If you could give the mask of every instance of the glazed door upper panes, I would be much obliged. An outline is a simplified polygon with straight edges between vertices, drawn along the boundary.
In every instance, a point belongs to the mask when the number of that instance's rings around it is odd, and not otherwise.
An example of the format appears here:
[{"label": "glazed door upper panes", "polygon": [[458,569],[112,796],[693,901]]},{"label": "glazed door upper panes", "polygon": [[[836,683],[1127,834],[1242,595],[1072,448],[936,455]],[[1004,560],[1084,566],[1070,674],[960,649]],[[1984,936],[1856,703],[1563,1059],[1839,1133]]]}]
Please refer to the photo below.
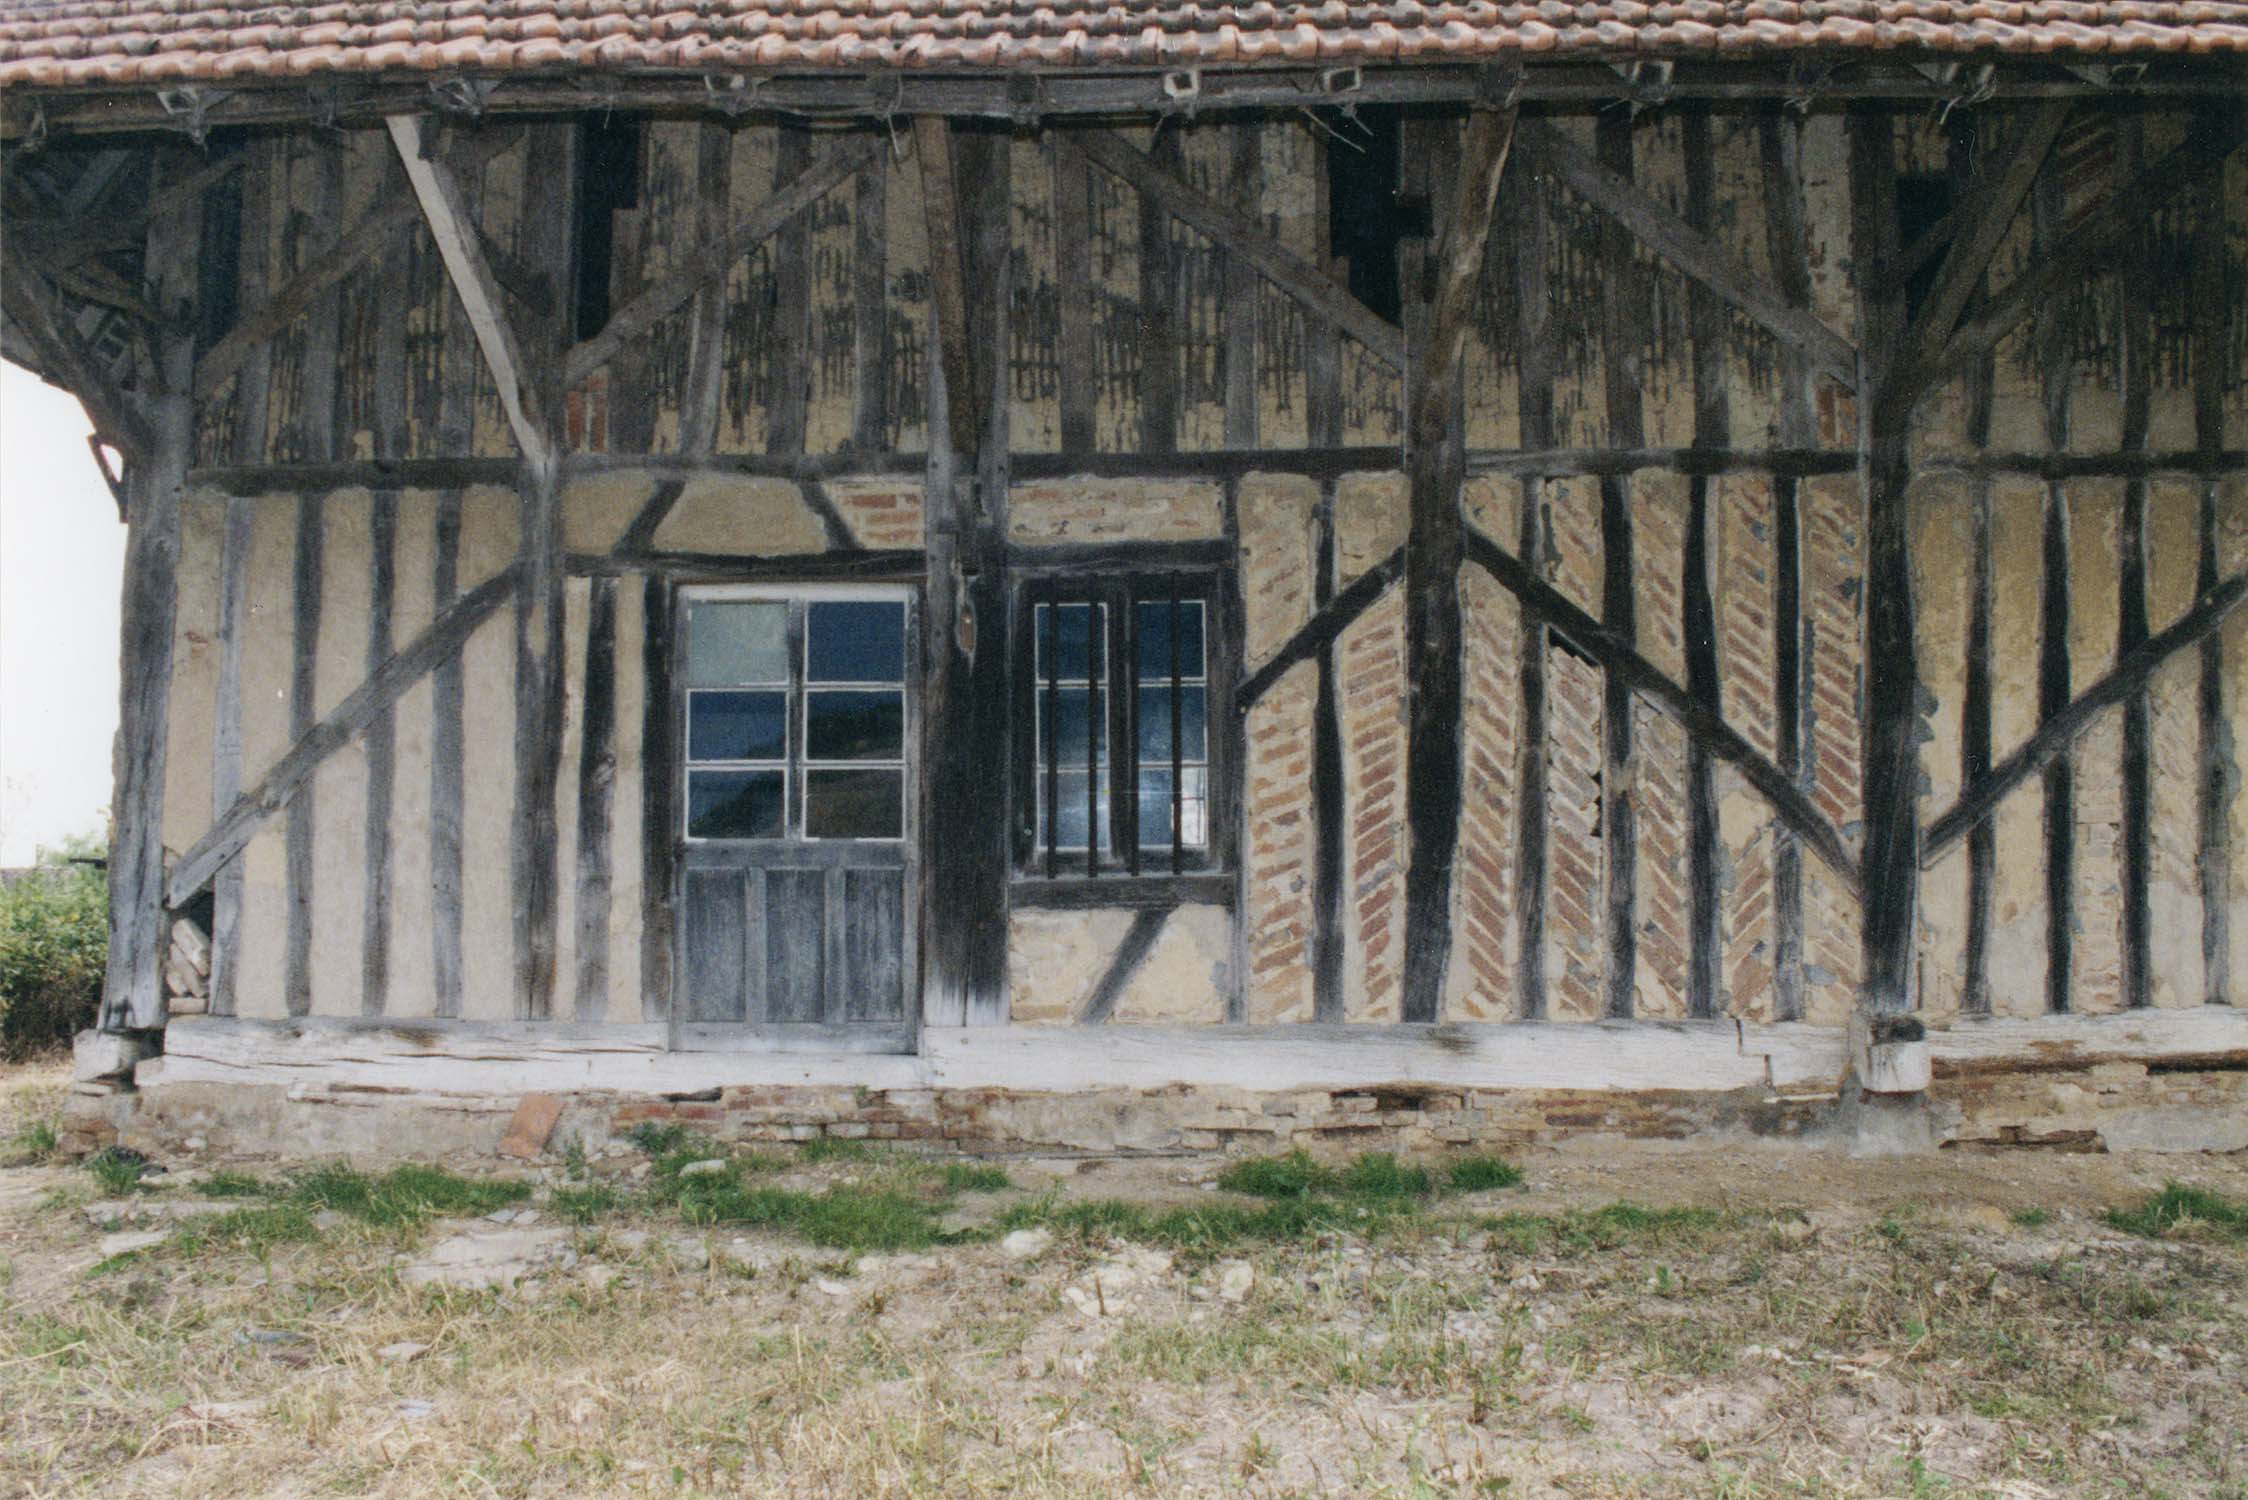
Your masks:
[{"label": "glazed door upper panes", "polygon": [[904,590],[708,590],[686,593],[679,627],[684,658],[680,924],[679,1044],[693,1045],[752,1028],[842,1027],[863,1043],[910,1045],[914,988],[912,813],[913,603]]}]

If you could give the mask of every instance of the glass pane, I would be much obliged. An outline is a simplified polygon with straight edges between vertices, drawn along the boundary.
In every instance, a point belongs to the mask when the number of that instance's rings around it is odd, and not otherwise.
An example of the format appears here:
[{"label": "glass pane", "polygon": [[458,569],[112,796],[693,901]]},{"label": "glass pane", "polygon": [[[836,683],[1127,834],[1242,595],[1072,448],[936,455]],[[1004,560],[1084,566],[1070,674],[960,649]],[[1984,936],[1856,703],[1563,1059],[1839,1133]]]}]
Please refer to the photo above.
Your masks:
[{"label": "glass pane", "polygon": [[[1172,701],[1170,684],[1143,685],[1138,692],[1138,746],[1142,763],[1171,760]],[[1206,687],[1197,685],[1180,687],[1178,704],[1182,760],[1193,761],[1206,759]]]},{"label": "glass pane", "polygon": [[778,600],[742,602],[696,602],[689,607],[688,685],[697,687],[760,683],[784,684],[788,681],[787,636],[787,603]]},{"label": "glass pane", "polygon": [[807,612],[807,679],[814,681],[898,683],[904,681],[904,604],[897,601],[837,601],[810,603]]},{"label": "glass pane", "polygon": [[902,771],[890,769],[812,770],[806,780],[806,836],[812,838],[896,838],[902,835]]},{"label": "glass pane", "polygon": [[1050,631],[1057,623],[1060,634],[1056,659],[1061,680],[1083,682],[1089,672],[1099,674],[1103,669],[1104,655],[1105,607],[1082,603],[1053,606],[1041,604],[1035,610],[1036,674],[1042,684],[1049,678],[1048,658],[1057,648]]},{"label": "glass pane", "polygon": [[[1137,779],[1139,842],[1141,849],[1171,847],[1172,773],[1167,766],[1159,770],[1141,770]],[[1204,767],[1188,766],[1182,768],[1184,795],[1179,809],[1183,847],[1200,847],[1206,840],[1207,808],[1207,773]]]},{"label": "glass pane", "polygon": [[[1056,737],[1052,747],[1052,756],[1062,768],[1084,768],[1087,756],[1088,692],[1082,685],[1073,689],[1065,686],[1053,695],[1040,688],[1039,711],[1041,715],[1041,754],[1047,751],[1043,716],[1051,711]],[[1105,695],[1097,691],[1090,694],[1095,754],[1100,762],[1106,762],[1105,725]]]},{"label": "glass pane", "polygon": [[[1170,631],[1171,611],[1169,601],[1142,601],[1136,607],[1137,649],[1140,675],[1144,678],[1166,678],[1172,675]],[[1205,676],[1203,602],[1197,599],[1179,601],[1179,676],[1191,678]]]},{"label": "glass pane", "polygon": [[693,839],[775,838],[783,833],[785,798],[784,773],[778,770],[748,771],[694,771],[688,777],[688,834]]},{"label": "glass pane", "polygon": [[[1059,807],[1058,846],[1061,851],[1082,850],[1086,847],[1087,813],[1087,776],[1083,770],[1057,775],[1057,800]],[[1102,847],[1111,847],[1111,822],[1104,780],[1097,794],[1099,826]],[[1046,830],[1042,824],[1040,833],[1042,846]],[[1039,795],[1044,796],[1043,779]]]},{"label": "glass pane", "polygon": [[690,694],[688,708],[689,759],[697,761],[730,760],[778,760],[786,757],[786,694],[782,692],[723,692],[701,691]]},{"label": "glass pane", "polygon": [[806,697],[806,757],[816,760],[903,759],[903,694],[896,691],[810,691]]}]

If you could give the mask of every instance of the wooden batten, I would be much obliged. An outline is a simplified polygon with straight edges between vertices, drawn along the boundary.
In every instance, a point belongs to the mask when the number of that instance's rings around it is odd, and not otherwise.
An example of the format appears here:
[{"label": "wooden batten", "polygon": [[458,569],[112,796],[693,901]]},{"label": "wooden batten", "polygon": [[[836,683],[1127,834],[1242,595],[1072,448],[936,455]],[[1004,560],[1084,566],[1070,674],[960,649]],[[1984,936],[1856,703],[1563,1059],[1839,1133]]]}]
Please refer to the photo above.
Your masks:
[{"label": "wooden batten", "polygon": [[[1723,928],[1719,821],[1713,758],[1699,741],[1689,741],[1687,773],[1688,901],[1687,1013],[1700,1018],[1715,1016],[1721,1007]],[[1682,558],[1681,607],[1688,693],[1713,714],[1722,712],[1715,598],[1712,586],[1711,481],[1707,475],[1689,479],[1689,510]],[[1731,417],[1727,396],[1724,310],[1712,291],[1696,286],[1689,300],[1696,447],[1725,448],[1731,441]],[[1709,114],[1698,110],[1685,116],[1682,146],[1686,163],[1687,223],[1696,233],[1709,236],[1716,193]]]},{"label": "wooden batten", "polygon": [[[2212,630],[2197,647],[2196,860],[2202,911],[2201,938],[2205,1001],[2210,1004],[2233,1004],[2231,955],[2233,880],[2231,805],[2238,793],[2226,723],[2224,641]],[[2230,374],[2224,296],[2225,203],[2220,181],[2209,179],[2199,192],[2193,250],[2193,403],[2196,443],[2204,454],[2216,454],[2224,445],[2224,389]],[[2196,594],[2205,599],[2216,591],[2221,574],[2218,480],[2212,476],[2201,482],[2197,518]]]},{"label": "wooden batten", "polygon": [[[1600,800],[1604,879],[1605,1015],[1621,1020],[1634,1014],[1638,976],[1639,886],[1638,876],[1639,756],[1635,743],[1632,688],[1617,672],[1604,674]],[[1600,341],[1609,441],[1628,449],[1645,443],[1636,345],[1645,316],[1629,231],[1612,218],[1603,239]],[[1620,643],[1635,645],[1638,637],[1630,479],[1609,474],[1600,478],[1601,621]],[[1634,164],[1631,116],[1611,113],[1596,128],[1599,179],[1620,194],[1609,200],[1621,205],[1641,202],[1631,184]]]},{"label": "wooden batten", "polygon": [[[1518,804],[1514,874],[1517,930],[1518,1014],[1526,1020],[1542,1020],[1547,1016],[1546,951],[1547,902],[1550,874],[1548,831],[1547,625],[1541,617],[1525,609],[1520,622]],[[1544,163],[1528,138],[1516,141],[1516,190],[1510,194],[1517,310],[1518,418],[1523,447],[1547,448],[1555,442],[1554,363],[1548,341],[1550,302],[1547,277],[1548,215],[1540,174]],[[1542,574],[1548,553],[1542,476],[1525,473],[1520,479],[1517,555],[1527,571]]]}]

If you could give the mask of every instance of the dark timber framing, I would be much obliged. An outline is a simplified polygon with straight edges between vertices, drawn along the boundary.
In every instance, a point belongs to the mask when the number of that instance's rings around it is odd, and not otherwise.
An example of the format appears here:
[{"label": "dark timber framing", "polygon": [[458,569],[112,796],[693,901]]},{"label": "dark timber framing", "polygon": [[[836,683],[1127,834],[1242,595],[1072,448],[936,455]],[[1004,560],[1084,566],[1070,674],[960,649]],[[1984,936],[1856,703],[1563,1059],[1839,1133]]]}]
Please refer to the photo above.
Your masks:
[{"label": "dark timber framing", "polygon": [[[1515,828],[1518,1007],[1522,1019],[1541,1020],[1547,1016],[1546,955],[1547,900],[1550,872],[1547,844],[1549,766],[1546,722],[1548,635],[1546,621],[1526,606],[1520,613],[1518,796]],[[1524,186],[1513,198],[1514,269],[1519,323],[1517,349],[1520,437],[1524,448],[1551,448],[1555,434],[1552,354],[1547,337],[1550,309],[1547,275],[1548,215],[1541,160],[1528,140],[1517,142],[1517,181]],[[1529,576],[1543,576],[1547,553],[1542,474],[1526,471],[1520,479],[1517,556]]]},{"label": "dark timber framing", "polygon": [[[1382,590],[1367,589],[1352,609],[1338,608],[1335,590],[1335,485],[1322,484],[1315,514],[1312,564],[1314,617],[1304,630],[1330,619],[1336,623],[1317,637],[1311,774],[1314,838],[1310,956],[1313,987],[1313,1020],[1338,1023],[1346,1018],[1343,986],[1346,867],[1346,784],[1336,656],[1345,616],[1354,619],[1371,605]],[[1258,693],[1291,663],[1292,653],[1285,648],[1259,672]],[[1244,713],[1254,698],[1245,691],[1240,704]]]},{"label": "dark timber framing", "polygon": [[[1720,832],[1713,760],[1700,740],[1688,740],[1686,775],[1688,859],[1688,1014],[1699,1019],[1718,1014],[1723,993],[1722,964],[1724,930],[1720,862]],[[1712,479],[1698,474],[1690,478],[1681,595],[1687,688],[1694,700],[1713,715],[1722,712],[1711,542]],[[1695,446],[1723,448],[1730,440],[1730,412],[1725,385],[1724,308],[1707,288],[1696,286],[1690,294],[1689,313],[1693,359]],[[1682,121],[1688,224],[1700,235],[1710,234],[1709,215],[1717,200],[1709,112],[1690,108]],[[1791,306],[1796,304],[1783,285],[1782,294]]]},{"label": "dark timber framing", "polygon": [[[2047,993],[2049,1010],[2059,1014],[2073,1009],[2075,938],[2076,817],[2073,758],[2064,750],[2045,766],[2043,809],[2045,850]],[[2042,529],[2042,574],[2037,708],[2041,725],[2049,725],[2068,705],[2073,687],[2070,654],[2070,512],[2066,485],[2058,477],[2047,482]],[[2057,451],[2069,447],[2073,332],[2065,305],[2050,301],[2036,312],[2035,340],[2047,442]],[[2039,181],[2033,200],[2034,241],[2048,253],[2062,215],[2061,184],[2049,174]]]},{"label": "dark timber framing", "polygon": [[[2144,688],[2126,701],[2122,732],[2122,855],[2121,992],[2125,1008],[2142,1009],[2152,1003],[2152,922],[2150,905],[2152,817],[2152,706]],[[2128,239],[2129,252],[2118,269],[2119,317],[2117,344],[2123,400],[2121,443],[2127,453],[2145,452],[2148,440],[2152,379],[2151,257],[2146,254],[2148,238],[2143,230]],[[2125,482],[2120,534],[2117,660],[2124,660],[2145,641],[2150,631],[2147,591],[2147,481],[2138,477]],[[2144,170],[2143,122],[2133,114],[2117,119],[2118,163],[2127,182]]]},{"label": "dark timber framing", "polygon": [[[2231,923],[2232,890],[2231,799],[2237,795],[2236,747],[2231,746],[2225,716],[2224,641],[2213,631],[2200,642],[2197,681],[2196,865],[2201,899],[2205,1002],[2231,1004]],[[2224,443],[2224,387],[2228,377],[2224,285],[2225,211],[2220,178],[2206,178],[2197,194],[2192,277],[2194,352],[2192,370],[2196,441],[2204,454],[2216,455]],[[2206,598],[2216,591],[2220,574],[2219,483],[2213,475],[2201,481],[2197,521],[2196,595]]]},{"label": "dark timber framing", "polygon": [[153,294],[172,322],[157,340],[161,392],[150,401],[150,445],[131,477],[131,509],[123,572],[121,620],[121,692],[109,869],[109,955],[100,1012],[102,1030],[119,1031],[159,1027],[164,1017],[162,971],[169,940],[164,882],[163,813],[181,506],[194,438],[192,382],[195,270],[191,250],[200,235],[198,204],[191,200],[155,218],[149,229],[148,264],[156,269]]},{"label": "dark timber framing", "polygon": [[[1918,677],[1909,535],[1910,399],[1894,380],[1909,337],[1902,292],[1864,285],[1859,291],[1865,368],[1859,395],[1866,515],[1865,552],[1864,660],[1881,668],[1865,672],[1862,748],[1864,842],[1861,870],[1861,1007],[1876,1015],[1906,1012],[1914,1007],[1913,947],[1918,917]],[[1894,122],[1886,112],[1859,109],[1849,118],[1854,252],[1860,265],[1889,265],[1897,256]]]},{"label": "dark timber framing", "polygon": [[[1638,867],[1639,759],[1634,741],[1633,702],[1630,686],[1613,672],[1603,674],[1601,812],[1605,952],[1605,1016],[1627,1020],[1635,1011],[1638,961]],[[1644,443],[1638,343],[1644,320],[1631,232],[1611,217],[1601,246],[1601,347],[1609,441],[1633,450]],[[1634,534],[1630,480],[1621,474],[1600,477],[1601,618],[1622,641],[1637,642]],[[1585,194],[1595,178],[1612,192],[1603,205],[1618,207],[1639,202],[1631,185],[1633,164],[1633,115],[1610,111],[1596,126],[1597,173],[1571,172],[1573,145],[1562,145],[1554,157],[1573,187]]]},{"label": "dark timber framing", "polygon": [[[1498,192],[1518,121],[1512,103],[1470,113],[1454,181],[1456,194],[1443,217],[1423,335],[1408,381],[1407,464],[1410,527],[1406,549],[1407,659],[1409,720],[1405,815],[1412,848],[1406,875],[1404,1021],[1433,1022],[1441,1015],[1450,955],[1454,858],[1461,812],[1462,629],[1459,575],[1465,549],[1461,489],[1464,475],[1461,358]],[[1451,130],[1414,128],[1408,140],[1435,147]]]}]

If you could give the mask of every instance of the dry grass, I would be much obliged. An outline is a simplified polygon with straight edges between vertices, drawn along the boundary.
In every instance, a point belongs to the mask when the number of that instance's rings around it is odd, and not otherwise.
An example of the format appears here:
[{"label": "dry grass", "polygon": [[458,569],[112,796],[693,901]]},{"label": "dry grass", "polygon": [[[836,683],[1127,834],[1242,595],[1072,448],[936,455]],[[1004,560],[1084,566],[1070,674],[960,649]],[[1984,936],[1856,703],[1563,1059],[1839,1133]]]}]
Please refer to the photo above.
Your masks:
[{"label": "dry grass", "polygon": [[[1340,1185],[1289,1198],[1236,1197],[1205,1184],[1212,1167],[1174,1163],[1082,1173],[1010,1164],[1011,1185],[883,1156],[752,1158],[684,1178],[617,1159],[535,1186],[549,1224],[573,1201],[579,1267],[503,1294],[410,1290],[395,1258],[439,1232],[427,1214],[353,1207],[456,1194],[426,1177],[402,1200],[329,1174],[309,1238],[223,1239],[101,1264],[87,1172],[45,1163],[0,1172],[6,1310],[0,1313],[0,1489],[43,1495],[1438,1496],[2248,1496],[2248,1246],[2205,1229],[2210,1204],[2248,1201],[2248,1162],[2191,1161],[2185,1175],[2215,1195],[2142,1237],[2102,1222],[2105,1209],[2145,1207],[2176,1162],[2002,1158],[1882,1166],[1735,1154],[1529,1157],[1523,1188],[1415,1195],[1356,1226],[1316,1216],[1282,1232],[1183,1239],[1167,1272],[1124,1249],[1186,1206],[1251,1215],[1283,1203],[1351,1201]],[[935,1237],[913,1253],[864,1256],[802,1238],[827,1220],[789,1216],[838,1193],[896,1200]],[[249,1210],[310,1207],[306,1177],[220,1182]],[[1012,1262],[991,1242],[1004,1223],[1036,1219],[1067,1229],[1043,1257]],[[766,1228],[726,1216],[738,1201],[782,1204]],[[666,1241],[685,1234],[720,1252],[698,1269]],[[1237,1262],[1255,1275],[1238,1303],[1217,1292]],[[402,1341],[429,1347],[403,1363],[376,1353]]]}]

